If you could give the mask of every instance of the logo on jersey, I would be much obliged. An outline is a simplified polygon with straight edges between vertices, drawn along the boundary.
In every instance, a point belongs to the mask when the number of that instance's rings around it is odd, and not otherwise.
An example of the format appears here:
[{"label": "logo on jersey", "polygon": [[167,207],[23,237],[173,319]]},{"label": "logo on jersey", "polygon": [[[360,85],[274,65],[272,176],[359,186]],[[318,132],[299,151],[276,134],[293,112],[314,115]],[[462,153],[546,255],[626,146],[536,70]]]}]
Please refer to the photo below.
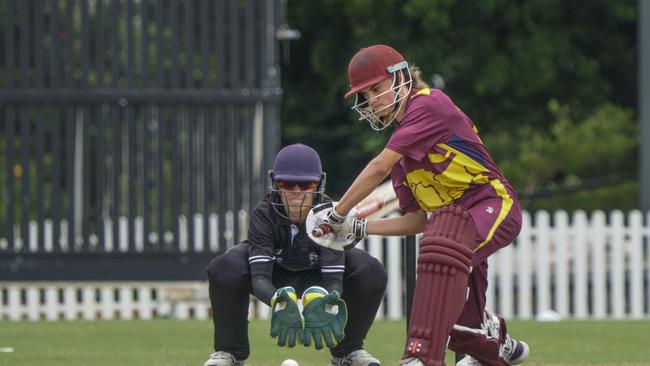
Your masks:
[{"label": "logo on jersey", "polygon": [[319,265],[320,261],[319,255],[318,254],[314,252],[310,252],[309,255],[309,261],[311,266],[315,266]]}]

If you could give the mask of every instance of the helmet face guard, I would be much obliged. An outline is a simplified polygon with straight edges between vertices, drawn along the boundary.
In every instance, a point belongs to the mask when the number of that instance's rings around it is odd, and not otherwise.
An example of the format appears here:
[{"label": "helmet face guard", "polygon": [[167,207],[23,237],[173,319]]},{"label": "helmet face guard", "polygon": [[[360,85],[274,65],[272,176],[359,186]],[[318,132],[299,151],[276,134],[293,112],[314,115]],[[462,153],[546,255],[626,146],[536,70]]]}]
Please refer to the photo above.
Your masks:
[{"label": "helmet face guard", "polygon": [[[326,175],[323,171],[321,178],[318,183],[316,190],[312,192],[306,191],[296,192],[283,190],[279,188],[272,170],[269,173],[269,182],[268,189],[271,199],[271,205],[274,210],[279,216],[289,220],[291,220],[289,212],[293,208],[300,212],[299,221],[302,222],[305,220],[310,209],[323,202],[326,180]],[[302,201],[298,204],[292,204],[288,201],[285,203],[282,198],[282,193],[287,194],[302,194]],[[311,197],[311,203],[308,204],[308,197]]]},{"label": "helmet face guard", "polygon": [[[268,188],[273,209],[280,217],[295,221],[305,221],[308,212],[313,206],[322,202],[326,181],[319,155],[313,148],[302,144],[294,144],[282,148],[275,157],[273,168],[269,173],[269,181]],[[313,186],[302,188],[298,192],[295,188],[281,189],[279,183],[294,184],[317,183],[315,191]],[[296,209],[300,213],[299,217],[295,217]],[[297,197],[303,197],[298,203]]]},{"label": "helmet face guard", "polygon": [[[406,60],[399,63],[388,67],[387,71],[392,74],[393,81],[390,88],[367,101],[361,92],[355,93],[355,102],[351,109],[356,111],[359,115],[359,120],[364,120],[368,121],[372,129],[376,131],[380,131],[386,128],[393,122],[403,106],[412,88],[412,77]],[[392,103],[375,110],[370,106],[371,102],[391,92],[394,93],[394,98]],[[391,107],[392,109],[391,113],[381,118],[380,114]],[[400,93],[402,87],[407,87],[407,94]]]}]

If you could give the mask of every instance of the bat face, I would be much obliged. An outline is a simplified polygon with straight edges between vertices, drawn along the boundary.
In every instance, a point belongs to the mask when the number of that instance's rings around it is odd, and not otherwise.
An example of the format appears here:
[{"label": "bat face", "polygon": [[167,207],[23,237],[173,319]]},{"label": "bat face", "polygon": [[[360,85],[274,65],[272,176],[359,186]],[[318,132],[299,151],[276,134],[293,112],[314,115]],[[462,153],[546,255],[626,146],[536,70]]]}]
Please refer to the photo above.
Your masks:
[{"label": "bat face", "polygon": [[309,213],[305,223],[307,233],[311,240],[317,244],[324,247],[339,251],[342,251],[347,248],[355,245],[359,241],[350,237],[344,233],[336,233],[331,231],[325,220],[329,211],[334,207],[335,202],[328,202],[315,206]]},{"label": "bat face", "polygon": [[[365,218],[378,218],[398,209],[398,201],[390,180],[375,189],[367,198],[362,201],[349,212],[348,217]],[[349,239],[335,233],[331,233],[331,229],[325,221],[325,217],[329,209],[335,206],[335,202],[330,202],[316,207],[310,212],[307,218],[307,231],[310,238],[320,245],[340,250],[350,246]]]}]

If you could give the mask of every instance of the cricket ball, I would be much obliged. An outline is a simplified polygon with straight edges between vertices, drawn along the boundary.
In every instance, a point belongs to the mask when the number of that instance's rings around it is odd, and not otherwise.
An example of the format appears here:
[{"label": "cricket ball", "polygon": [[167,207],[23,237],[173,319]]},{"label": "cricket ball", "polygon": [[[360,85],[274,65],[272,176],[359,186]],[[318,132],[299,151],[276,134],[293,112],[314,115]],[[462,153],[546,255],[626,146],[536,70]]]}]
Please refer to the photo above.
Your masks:
[{"label": "cricket ball", "polygon": [[281,364],[281,366],[299,366],[298,362],[292,359],[285,359]]}]

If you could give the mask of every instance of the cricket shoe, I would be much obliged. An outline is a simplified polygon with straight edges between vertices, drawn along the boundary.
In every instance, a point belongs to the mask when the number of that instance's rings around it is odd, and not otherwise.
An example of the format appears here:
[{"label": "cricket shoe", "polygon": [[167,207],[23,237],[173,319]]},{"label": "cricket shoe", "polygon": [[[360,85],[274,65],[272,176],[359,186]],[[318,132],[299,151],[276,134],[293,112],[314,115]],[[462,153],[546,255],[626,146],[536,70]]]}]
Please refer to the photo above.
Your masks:
[{"label": "cricket shoe", "polygon": [[[507,335],[506,344],[501,345],[500,356],[508,365],[514,365],[522,363],[528,356],[529,348],[525,342],[515,340],[508,336]],[[482,364],[477,360],[470,356],[466,356],[455,365],[457,366],[482,366]]]},{"label": "cricket shoe", "polygon": [[[525,361],[529,354],[529,347],[525,342],[516,340],[510,337],[506,330],[505,340],[500,345],[499,356],[509,365],[514,365],[519,364]],[[486,310],[484,312],[484,320],[482,326],[489,336],[500,340],[501,328],[503,323],[500,317]],[[467,366],[474,365],[472,364],[467,364]],[[464,364],[460,366],[466,366]]]},{"label": "cricket shoe", "polygon": [[[520,341],[513,338],[506,332],[506,337],[499,347],[499,356],[509,365],[516,365],[525,361],[531,351],[526,342]],[[483,324],[480,325],[486,333],[488,337],[499,339],[501,336],[501,326],[503,323],[502,319],[498,316],[493,314],[486,309],[483,313]],[[471,356],[467,356],[455,365],[458,366],[479,366],[482,364]]]},{"label": "cricket shoe", "polygon": [[381,365],[380,361],[375,358],[369,353],[363,349],[362,349],[351,352],[343,357],[331,357],[331,366],[379,366]]},{"label": "cricket shoe", "polygon": [[399,365],[402,366],[424,366],[424,364],[417,358],[413,357],[410,357],[400,360]]},{"label": "cricket shoe", "polygon": [[240,361],[236,359],[233,355],[227,352],[222,351],[218,351],[211,354],[209,358],[204,364],[204,366],[244,366],[244,361]]},{"label": "cricket shoe", "polygon": [[508,335],[506,335],[506,339],[504,343],[500,346],[500,356],[505,360],[508,365],[514,365],[519,364],[525,361],[529,354],[529,346],[525,342],[516,340],[512,338]]},{"label": "cricket shoe", "polygon": [[466,356],[462,359],[457,363],[456,362],[456,366],[482,366],[480,362],[472,357],[470,356]]}]

